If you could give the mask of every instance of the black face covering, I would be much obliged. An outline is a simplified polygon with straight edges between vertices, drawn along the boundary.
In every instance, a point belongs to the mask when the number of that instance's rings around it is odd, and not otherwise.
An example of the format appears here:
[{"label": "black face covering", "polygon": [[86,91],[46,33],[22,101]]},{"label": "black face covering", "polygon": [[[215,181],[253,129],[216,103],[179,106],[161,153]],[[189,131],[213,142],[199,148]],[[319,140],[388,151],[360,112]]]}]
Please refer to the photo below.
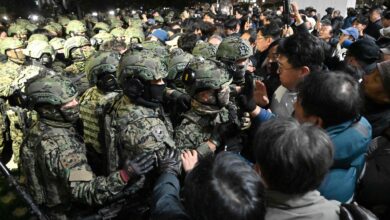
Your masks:
[{"label": "black face covering", "polygon": [[64,53],[57,53],[56,56],[56,60],[63,61],[67,60],[65,58],[65,57]]},{"label": "black face covering", "polygon": [[103,73],[100,78],[99,76],[96,86],[97,84],[97,88],[105,93],[110,92],[117,91],[119,88],[116,78],[113,74],[115,73]]},{"label": "black face covering", "polygon": [[53,60],[51,56],[47,54],[43,54],[41,58],[40,59],[41,64],[49,68],[52,66]]},{"label": "black face covering", "polygon": [[148,89],[145,90],[144,96],[145,100],[156,103],[162,103],[163,101],[163,93],[166,87],[166,85],[165,84],[159,85],[154,84],[150,84]]}]

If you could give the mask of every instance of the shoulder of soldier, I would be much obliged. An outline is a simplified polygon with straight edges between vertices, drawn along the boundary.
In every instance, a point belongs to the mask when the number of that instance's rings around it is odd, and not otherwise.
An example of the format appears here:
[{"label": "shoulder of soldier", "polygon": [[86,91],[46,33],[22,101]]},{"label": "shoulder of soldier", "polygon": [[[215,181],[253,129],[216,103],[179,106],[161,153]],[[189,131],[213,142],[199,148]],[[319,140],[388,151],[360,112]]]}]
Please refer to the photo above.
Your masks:
[{"label": "shoulder of soldier", "polygon": [[62,151],[70,149],[77,148],[81,147],[82,143],[81,140],[77,139],[76,136],[75,132],[70,129],[71,128],[56,127],[50,126],[43,123],[40,123],[36,126],[40,126],[38,128],[41,133],[41,144],[43,148],[44,148],[46,152],[50,152],[54,150]]}]

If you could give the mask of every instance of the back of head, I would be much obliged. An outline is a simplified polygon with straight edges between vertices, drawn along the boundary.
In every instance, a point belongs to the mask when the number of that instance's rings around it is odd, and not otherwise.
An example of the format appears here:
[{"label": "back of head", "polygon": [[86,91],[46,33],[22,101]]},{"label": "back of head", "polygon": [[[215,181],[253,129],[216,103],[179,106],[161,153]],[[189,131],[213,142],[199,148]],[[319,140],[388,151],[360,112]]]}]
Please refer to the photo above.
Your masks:
[{"label": "back of head", "polygon": [[238,60],[245,59],[246,59],[253,55],[253,51],[251,46],[250,46],[249,42],[238,37],[232,36],[230,37],[226,37],[221,43],[218,47],[216,54],[216,58],[224,62],[234,62]]},{"label": "back of head", "polygon": [[261,182],[260,178],[257,174],[249,165],[236,155],[228,152],[223,152],[217,155],[215,159],[211,157],[201,160],[197,166],[190,172],[186,178],[184,190],[185,206],[187,211],[193,220],[217,219],[254,220],[260,220],[264,219],[265,212],[264,193],[264,187]]},{"label": "back of head", "polygon": [[310,34],[298,33],[286,38],[281,40],[278,47],[278,53],[287,57],[288,60],[291,65],[296,68],[305,66],[309,67],[310,71],[316,71],[321,70],[325,57],[324,49],[319,39]]},{"label": "back of head", "polygon": [[314,115],[321,118],[323,123],[321,127],[328,128],[326,127],[337,125],[350,120],[355,120],[359,118],[362,104],[361,96],[358,82],[353,77],[342,72],[321,72],[309,74],[298,86],[298,100],[303,108],[305,115]]},{"label": "back of head", "polygon": [[333,148],[331,140],[325,132],[313,125],[305,124],[300,124],[296,121],[292,119],[275,119],[262,124],[256,134],[255,146],[255,154],[256,162],[260,169],[261,174],[269,189],[292,195],[303,194],[318,188],[333,162]]}]

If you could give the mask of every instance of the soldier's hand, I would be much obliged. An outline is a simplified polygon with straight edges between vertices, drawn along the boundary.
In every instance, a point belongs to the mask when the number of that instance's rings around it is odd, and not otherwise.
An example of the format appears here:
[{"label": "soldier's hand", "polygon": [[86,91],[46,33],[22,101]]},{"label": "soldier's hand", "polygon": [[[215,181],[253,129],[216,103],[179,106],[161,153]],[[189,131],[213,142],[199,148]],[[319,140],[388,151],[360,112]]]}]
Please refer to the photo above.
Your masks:
[{"label": "soldier's hand", "polygon": [[127,159],[124,164],[123,168],[126,172],[129,178],[129,179],[138,177],[147,173],[153,169],[155,164],[155,156],[153,152],[149,152],[151,153],[144,153],[138,156],[132,160]]},{"label": "soldier's hand", "polygon": [[188,111],[191,107],[191,97],[187,94],[184,93],[178,97],[176,101],[177,103],[183,111]]},{"label": "soldier's hand", "polygon": [[238,98],[238,102],[241,108],[245,111],[250,113],[251,112],[254,110],[255,110],[256,106],[257,106],[253,96],[254,90],[254,82],[253,75],[251,74],[245,74],[245,86],[243,90],[241,95]]},{"label": "soldier's hand", "polygon": [[157,156],[159,167],[159,172],[162,173],[170,173],[177,176],[181,173],[181,165],[180,154],[179,150],[174,149],[170,148],[166,148],[165,150],[161,150],[157,152]]}]

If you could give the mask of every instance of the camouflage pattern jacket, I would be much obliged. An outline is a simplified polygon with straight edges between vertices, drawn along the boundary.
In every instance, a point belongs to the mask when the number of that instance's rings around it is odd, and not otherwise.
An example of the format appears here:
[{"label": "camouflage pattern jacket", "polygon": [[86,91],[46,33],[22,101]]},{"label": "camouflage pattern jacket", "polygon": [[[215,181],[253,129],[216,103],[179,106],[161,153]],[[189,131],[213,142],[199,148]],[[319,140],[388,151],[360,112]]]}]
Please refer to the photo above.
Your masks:
[{"label": "camouflage pattern jacket", "polygon": [[[144,152],[150,152],[170,147],[175,148],[175,144],[172,138],[173,132],[172,125],[168,117],[167,118],[161,108],[149,108],[133,103],[127,96],[123,96],[118,101],[114,107],[114,110],[111,114],[112,121],[111,126],[112,131],[115,135],[115,142],[114,151],[117,150],[116,155],[117,153],[116,161],[109,155],[109,161],[111,169],[118,166],[119,159],[128,158],[133,158],[137,155]],[[113,145],[111,145],[111,155],[113,152]]]},{"label": "camouflage pattern jacket", "polygon": [[27,178],[27,186],[35,201],[45,209],[50,219],[70,219],[70,214],[74,214],[76,206],[71,204],[75,202],[91,205],[96,204],[102,204],[107,201],[110,197],[122,191],[126,184],[120,176],[119,171],[111,173],[108,177],[96,177],[92,172],[85,156],[85,146],[70,124],[57,122],[41,119],[31,129],[26,144],[22,146],[21,152],[22,166]]},{"label": "camouflage pattern jacket", "polygon": [[213,129],[216,124],[227,122],[229,119],[227,110],[224,108],[220,113],[216,114],[198,114],[193,108],[183,115],[183,120],[179,126],[175,130],[175,137],[174,139],[177,145],[181,149],[193,149],[197,150],[200,155],[204,156],[212,153],[208,146],[206,142],[210,139]]}]

